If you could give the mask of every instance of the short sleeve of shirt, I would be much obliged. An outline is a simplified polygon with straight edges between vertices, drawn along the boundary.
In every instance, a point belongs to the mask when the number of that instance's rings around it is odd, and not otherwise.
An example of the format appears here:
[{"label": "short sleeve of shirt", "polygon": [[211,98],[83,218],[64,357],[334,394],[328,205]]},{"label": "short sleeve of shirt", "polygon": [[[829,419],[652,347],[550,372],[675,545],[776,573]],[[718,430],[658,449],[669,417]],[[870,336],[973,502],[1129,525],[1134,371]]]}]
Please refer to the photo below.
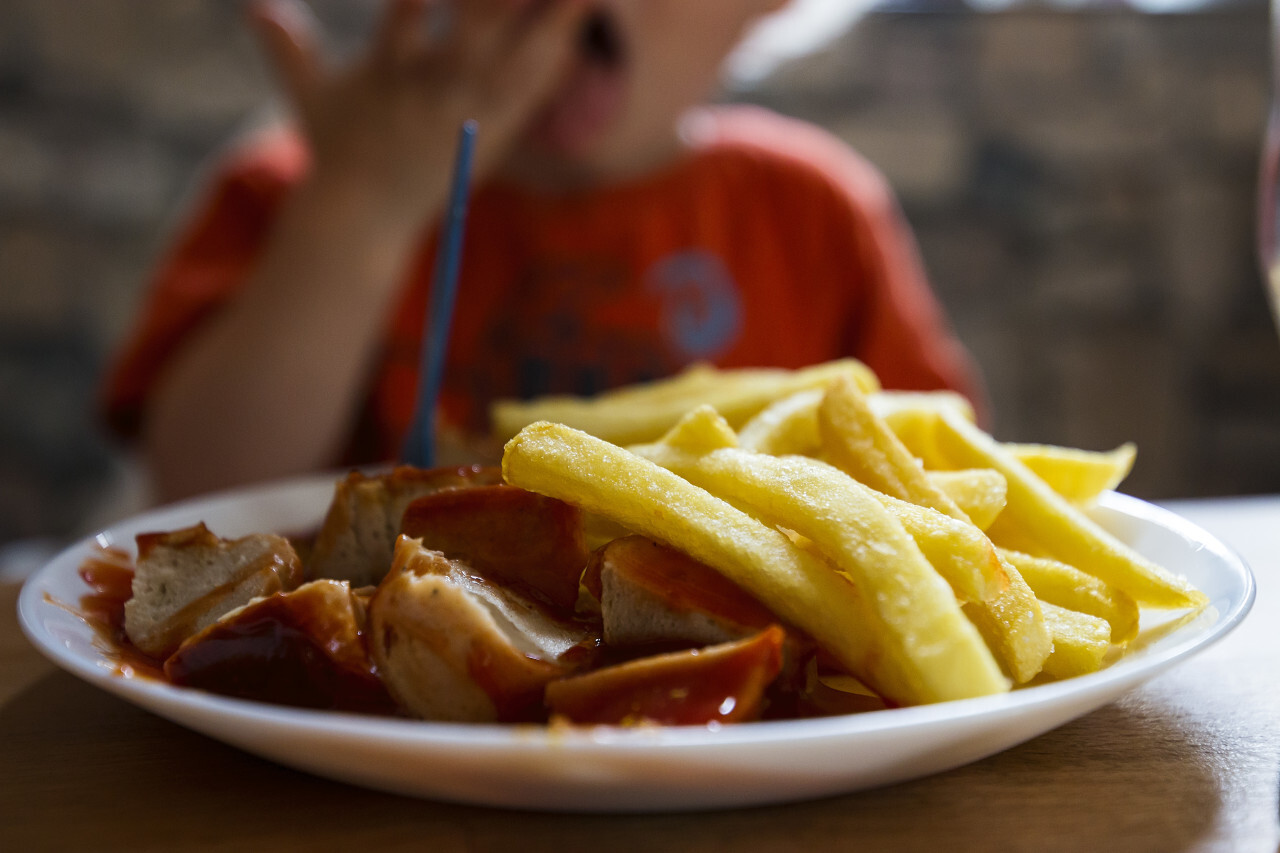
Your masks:
[{"label": "short sleeve of shirt", "polygon": [[876,168],[839,139],[818,127],[753,107],[731,107],[715,111],[713,125],[719,144],[750,147],[790,164],[794,184],[804,192],[818,217],[805,217],[804,228],[821,220],[826,252],[831,252],[841,269],[837,273],[856,294],[846,334],[849,355],[859,358],[875,371],[885,387],[904,390],[952,389],[966,395],[985,416],[986,396],[978,369],[950,326],[925,273],[914,236],[888,183]]}]

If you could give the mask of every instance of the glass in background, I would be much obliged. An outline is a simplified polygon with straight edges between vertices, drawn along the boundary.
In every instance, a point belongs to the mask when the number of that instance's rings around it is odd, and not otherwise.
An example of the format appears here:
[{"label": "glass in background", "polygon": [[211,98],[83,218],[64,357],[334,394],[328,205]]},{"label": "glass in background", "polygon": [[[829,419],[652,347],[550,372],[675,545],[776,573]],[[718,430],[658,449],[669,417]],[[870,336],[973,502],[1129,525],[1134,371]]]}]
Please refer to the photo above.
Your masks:
[{"label": "glass in background", "polygon": [[1271,43],[1271,86],[1265,138],[1263,143],[1259,182],[1258,243],[1260,258],[1269,301],[1278,326],[1280,328],[1280,217],[1277,209],[1280,202],[1280,145],[1280,60],[1280,0],[1272,0],[1270,21]]}]

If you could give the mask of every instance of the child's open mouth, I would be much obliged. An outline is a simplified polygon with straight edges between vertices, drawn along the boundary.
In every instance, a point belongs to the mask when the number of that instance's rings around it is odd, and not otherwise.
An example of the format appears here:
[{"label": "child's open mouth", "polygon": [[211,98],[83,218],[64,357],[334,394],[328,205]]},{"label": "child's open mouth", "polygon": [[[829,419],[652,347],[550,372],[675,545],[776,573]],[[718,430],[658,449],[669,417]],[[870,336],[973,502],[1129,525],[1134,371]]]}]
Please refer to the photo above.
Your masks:
[{"label": "child's open mouth", "polygon": [[597,63],[609,67],[621,64],[623,57],[623,42],[615,17],[606,8],[598,8],[588,17],[579,36],[579,53],[588,63]]},{"label": "child's open mouth", "polygon": [[571,154],[583,153],[606,130],[622,110],[627,79],[627,44],[622,23],[612,7],[601,2],[587,17],[578,37],[576,55],[564,81],[536,122],[534,135],[538,143],[560,153]]}]

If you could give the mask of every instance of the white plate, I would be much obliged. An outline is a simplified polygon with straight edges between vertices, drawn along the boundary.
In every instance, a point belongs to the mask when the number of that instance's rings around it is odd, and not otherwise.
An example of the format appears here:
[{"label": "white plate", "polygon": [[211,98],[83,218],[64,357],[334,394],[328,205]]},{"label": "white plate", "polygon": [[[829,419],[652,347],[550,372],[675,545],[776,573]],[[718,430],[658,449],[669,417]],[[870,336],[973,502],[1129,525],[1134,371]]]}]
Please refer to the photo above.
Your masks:
[{"label": "white plate", "polygon": [[83,679],[172,721],[275,761],[333,779],[407,795],[504,807],[575,811],[642,811],[683,810],[782,802],[863,789],[941,772],[1007,749],[1095,709],[1222,637],[1243,619],[1254,599],[1254,579],[1240,558],[1206,532],[1167,511],[1127,496],[1107,494],[1094,514],[1100,522],[1151,559],[1186,576],[1210,597],[1211,605],[1184,624],[1167,624],[1159,636],[1099,673],[991,697],[842,717],[706,728],[549,730],[542,727],[429,723],[287,708],[221,697],[141,678],[121,677],[87,625],[57,602],[75,604],[87,591],[76,571],[96,542],[132,550],[134,534],[206,522],[217,535],[231,537],[262,531],[301,532],[318,523],[332,493],[332,476],[279,483],[161,508],[114,526],[62,552],[26,584],[19,601],[19,621],[32,642],[56,664]]}]

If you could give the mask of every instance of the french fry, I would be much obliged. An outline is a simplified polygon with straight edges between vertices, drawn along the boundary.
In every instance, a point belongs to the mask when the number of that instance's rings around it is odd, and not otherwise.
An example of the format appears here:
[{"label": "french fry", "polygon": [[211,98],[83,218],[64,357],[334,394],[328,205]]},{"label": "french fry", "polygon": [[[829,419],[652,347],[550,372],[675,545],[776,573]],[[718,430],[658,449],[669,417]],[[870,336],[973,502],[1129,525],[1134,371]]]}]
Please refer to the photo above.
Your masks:
[{"label": "french fry", "polygon": [[824,389],[808,389],[775,401],[750,419],[738,432],[738,444],[745,449],[772,455],[796,454],[815,457],[821,449],[817,412],[824,393]]},{"label": "french fry", "polygon": [[885,413],[882,419],[914,457],[918,459],[923,468],[931,472],[946,470],[953,467],[938,448],[935,436],[940,422],[940,415],[938,411],[925,409],[903,409]]},{"label": "french fry", "polygon": [[[954,463],[954,467],[991,467],[1003,474],[1008,484],[1008,504],[987,531],[996,544],[1003,545],[1031,540],[1045,555],[1074,566],[1127,593],[1141,605],[1163,608],[1197,607],[1207,599],[1184,578],[1175,575],[1138,554],[1070,504],[990,436],[963,419],[943,411],[939,416],[935,438],[941,451]],[[1001,538],[1002,529],[1012,532],[1010,539]]]},{"label": "french fry", "polygon": [[1002,559],[1001,564],[1008,581],[1003,591],[987,600],[965,603],[964,612],[979,631],[1006,673],[1017,683],[1025,683],[1040,672],[1053,649],[1052,638],[1044,619],[1040,604],[1026,582],[1012,565]]},{"label": "french fry", "polygon": [[[709,450],[707,436],[728,434],[727,424],[709,407],[702,407],[687,415],[662,442],[644,447],[652,460],[715,495],[743,508],[770,525],[791,530],[806,538],[840,570],[848,575],[868,603],[874,627],[882,639],[882,666],[897,670],[893,678],[914,686],[918,701],[939,701],[943,697],[984,695],[1008,688],[986,643],[963,614],[952,590],[921,552],[919,546],[882,500],[883,496],[822,462],[797,456],[775,457],[729,446]],[[884,673],[853,672],[883,693]]]},{"label": "french fry", "polygon": [[935,510],[906,502],[877,492],[877,496],[894,515],[916,542],[924,556],[934,568],[950,585],[957,598],[963,602],[977,602],[990,599],[1003,592],[1008,583],[1008,576],[994,546],[979,528],[970,523],[960,521]]},{"label": "french fry", "polygon": [[999,472],[992,469],[968,469],[956,471],[927,471],[929,479],[955,502],[974,525],[983,530],[990,526],[1003,509],[1007,501],[1007,483]]},{"label": "french fry", "polygon": [[1053,651],[1044,664],[1044,673],[1055,678],[1068,678],[1097,671],[1101,668],[1104,657],[1111,645],[1110,628],[1104,619],[1042,602],[1041,607],[1053,639]]},{"label": "french fry", "polygon": [[1126,644],[1138,634],[1140,614],[1138,606],[1131,597],[1098,579],[1074,567],[1052,559],[1036,557],[1015,551],[999,549],[1000,556],[1016,567],[1040,601],[1103,619],[1110,625],[1110,641],[1115,644]]},{"label": "french fry", "polygon": [[851,382],[842,378],[831,383],[818,409],[818,421],[824,455],[836,467],[873,489],[908,502],[935,509],[954,518],[969,520],[955,502],[930,480],[920,463],[885,423],[871,409],[863,392]]},{"label": "french fry", "polygon": [[881,391],[868,394],[868,402],[875,414],[879,416],[928,471],[946,467],[934,444],[933,435],[940,411],[951,410],[968,421],[975,422],[975,413],[968,400],[955,392],[946,391],[924,392],[903,392]]},{"label": "french fry", "polygon": [[[1052,445],[1024,443],[1003,443],[1003,447],[1068,501],[1078,506],[1088,506],[1104,491],[1116,488],[1130,472],[1136,455],[1136,446],[1128,442],[1110,451],[1099,452]],[[905,395],[896,399],[890,391],[867,395],[873,409],[928,471],[941,471],[956,464],[938,449],[935,435],[942,412],[947,410],[969,422],[973,421],[972,415],[959,405],[948,405],[945,395],[932,402],[909,402],[924,395]]]},{"label": "french fry", "polygon": [[962,395],[953,391],[906,391],[883,389],[867,392],[867,402],[874,413],[882,419],[889,420],[904,414],[916,413],[927,414],[936,414],[944,410],[953,412],[971,422],[976,422],[976,414],[970,401]]},{"label": "french fry", "polygon": [[559,422],[620,445],[657,440],[688,411],[703,403],[711,404],[734,426],[741,425],[771,402],[804,389],[822,387],[837,377],[846,377],[860,389],[877,390],[879,381],[866,365],[850,358],[795,370],[757,368],[725,370],[700,365],[672,378],[612,391],[590,399],[575,397],[546,397],[531,401],[499,400],[490,408],[494,434],[509,438],[526,425],[539,421]]},{"label": "french fry", "polygon": [[[1007,579],[1002,563],[990,541],[974,526],[931,509],[906,502],[873,490],[873,494],[891,511],[915,541],[928,561],[951,586],[955,595],[962,601],[979,601],[993,596],[1004,589]],[[667,449],[674,446],[694,454],[738,446],[734,431],[711,407],[700,407],[689,414],[659,442],[631,447],[639,455],[660,462]],[[720,494],[731,502],[735,502],[731,495]]]},{"label": "french fry", "polygon": [[[809,389],[776,401],[746,423],[737,433],[739,447],[773,455],[799,455],[820,457],[822,449],[818,421],[818,410],[825,393],[823,389]],[[973,469],[966,471],[931,471],[926,473],[933,484],[954,501],[965,515],[981,529],[985,529],[1004,506],[1007,486],[999,473],[990,469]],[[882,392],[868,395],[868,402],[892,401],[871,406],[873,412],[918,410],[931,417],[936,416],[938,407],[949,406],[962,413],[972,411],[963,397],[949,392]]]},{"label": "french fry", "polygon": [[[966,513],[929,478],[918,460],[883,420],[872,411],[863,392],[839,379],[830,385],[819,409],[819,423],[825,454],[835,465],[875,489],[911,503],[926,506],[971,525]],[[1001,566],[1008,582],[997,595],[967,602],[965,611],[1007,673],[1021,684],[1038,673],[1051,649],[1051,640],[1032,592],[1012,567],[1002,561]],[[972,424],[961,408],[941,406],[933,417],[947,416]]]},{"label": "french fry", "polygon": [[1136,455],[1136,445],[1127,442],[1110,451],[1098,452],[1050,445],[1010,443],[1005,445],[1015,457],[1065,499],[1078,506],[1093,504],[1102,492],[1116,488],[1131,471]]},{"label": "french fry", "polygon": [[[941,686],[932,689],[889,652],[868,598],[832,566],[796,547],[785,535],[663,468],[628,451],[563,425],[543,423],[528,426],[506,444],[502,467],[508,483],[564,500],[678,549],[711,566],[755,596],[787,622],[806,632],[843,666],[896,703],[911,704],[997,691],[1007,686],[994,663],[975,672],[944,667]],[[910,608],[909,599],[898,604]]]}]

